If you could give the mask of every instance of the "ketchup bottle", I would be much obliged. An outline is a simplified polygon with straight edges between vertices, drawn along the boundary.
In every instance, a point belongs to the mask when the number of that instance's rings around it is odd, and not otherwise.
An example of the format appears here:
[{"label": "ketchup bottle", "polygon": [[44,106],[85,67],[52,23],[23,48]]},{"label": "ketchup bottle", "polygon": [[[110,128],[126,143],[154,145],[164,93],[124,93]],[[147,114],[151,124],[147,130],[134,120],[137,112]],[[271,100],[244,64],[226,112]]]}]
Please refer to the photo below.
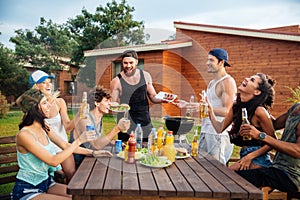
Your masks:
[{"label": "ketchup bottle", "polygon": [[126,162],[131,163],[135,163],[135,154],[136,144],[136,140],[134,136],[134,135],[133,131],[130,135],[130,137],[128,141],[129,148],[128,153],[128,161]]}]

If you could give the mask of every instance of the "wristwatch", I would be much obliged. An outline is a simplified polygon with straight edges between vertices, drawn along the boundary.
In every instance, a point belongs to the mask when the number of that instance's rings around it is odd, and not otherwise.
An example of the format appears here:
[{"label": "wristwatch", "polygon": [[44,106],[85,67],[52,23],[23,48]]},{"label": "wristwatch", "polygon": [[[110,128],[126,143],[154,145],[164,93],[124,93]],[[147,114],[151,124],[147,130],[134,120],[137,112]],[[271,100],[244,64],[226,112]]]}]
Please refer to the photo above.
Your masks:
[{"label": "wristwatch", "polygon": [[262,132],[259,134],[259,140],[262,140],[266,138],[266,133]]}]

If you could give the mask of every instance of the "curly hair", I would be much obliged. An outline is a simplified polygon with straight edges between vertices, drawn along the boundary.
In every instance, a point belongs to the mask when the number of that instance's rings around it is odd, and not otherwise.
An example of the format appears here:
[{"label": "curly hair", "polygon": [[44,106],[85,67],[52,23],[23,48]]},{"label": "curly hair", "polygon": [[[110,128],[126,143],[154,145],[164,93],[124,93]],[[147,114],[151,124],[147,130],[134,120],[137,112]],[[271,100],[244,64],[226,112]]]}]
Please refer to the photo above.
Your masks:
[{"label": "curly hair", "polygon": [[87,101],[89,105],[91,110],[95,108],[95,102],[101,102],[104,97],[107,97],[105,98],[110,99],[111,97],[110,91],[102,86],[97,86],[91,90],[88,95],[88,99]]},{"label": "curly hair", "polygon": [[250,121],[254,115],[257,108],[257,107],[261,106],[265,108],[268,111],[270,111],[273,105],[275,96],[275,92],[274,87],[276,83],[276,81],[270,77],[262,73],[257,73],[256,75],[260,77],[261,81],[258,85],[258,90],[262,91],[261,92],[260,94],[253,97],[250,101],[246,102],[241,102],[240,94],[238,92],[236,101],[233,106],[233,124],[232,128],[229,132],[230,135],[238,135],[239,130],[242,123],[242,108],[246,108],[248,112],[248,117]]}]

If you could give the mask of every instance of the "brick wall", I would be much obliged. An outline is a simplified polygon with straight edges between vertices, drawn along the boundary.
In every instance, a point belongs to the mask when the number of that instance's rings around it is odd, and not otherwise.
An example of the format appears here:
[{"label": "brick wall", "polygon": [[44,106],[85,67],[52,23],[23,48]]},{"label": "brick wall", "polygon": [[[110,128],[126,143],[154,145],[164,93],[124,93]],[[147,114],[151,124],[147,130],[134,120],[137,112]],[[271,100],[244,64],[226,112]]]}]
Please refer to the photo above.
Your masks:
[{"label": "brick wall", "polygon": [[[227,50],[229,55],[229,62],[232,67],[227,70],[236,81],[238,86],[244,78],[260,72],[270,75],[278,82],[275,88],[276,91],[275,102],[272,113],[274,116],[278,116],[282,112],[287,110],[292,104],[285,102],[286,98],[291,96],[290,91],[285,87],[288,86],[294,88],[300,85],[300,75],[299,71],[300,61],[300,42],[295,42],[248,37],[247,37],[195,31],[183,30],[178,29],[177,34],[178,38],[191,37],[195,45],[190,50],[199,53],[198,55],[194,55],[188,49],[185,53],[184,57],[188,57],[189,63],[183,63],[183,68],[182,73],[190,82],[197,93],[199,93],[202,88],[205,88],[206,76],[205,71],[207,54],[210,49],[217,47],[223,48]],[[199,70],[195,72],[190,63],[194,63]],[[199,77],[199,71],[203,75]]]}]

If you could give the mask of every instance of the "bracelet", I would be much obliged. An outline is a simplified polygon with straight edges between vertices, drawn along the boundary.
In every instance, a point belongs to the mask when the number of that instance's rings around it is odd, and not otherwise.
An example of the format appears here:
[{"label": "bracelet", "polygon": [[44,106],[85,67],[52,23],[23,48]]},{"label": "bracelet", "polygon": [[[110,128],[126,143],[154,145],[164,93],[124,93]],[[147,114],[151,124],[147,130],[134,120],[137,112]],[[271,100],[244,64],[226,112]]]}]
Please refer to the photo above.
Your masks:
[{"label": "bracelet", "polygon": [[94,156],[94,151],[96,150],[92,150],[92,151],[91,155]]}]

